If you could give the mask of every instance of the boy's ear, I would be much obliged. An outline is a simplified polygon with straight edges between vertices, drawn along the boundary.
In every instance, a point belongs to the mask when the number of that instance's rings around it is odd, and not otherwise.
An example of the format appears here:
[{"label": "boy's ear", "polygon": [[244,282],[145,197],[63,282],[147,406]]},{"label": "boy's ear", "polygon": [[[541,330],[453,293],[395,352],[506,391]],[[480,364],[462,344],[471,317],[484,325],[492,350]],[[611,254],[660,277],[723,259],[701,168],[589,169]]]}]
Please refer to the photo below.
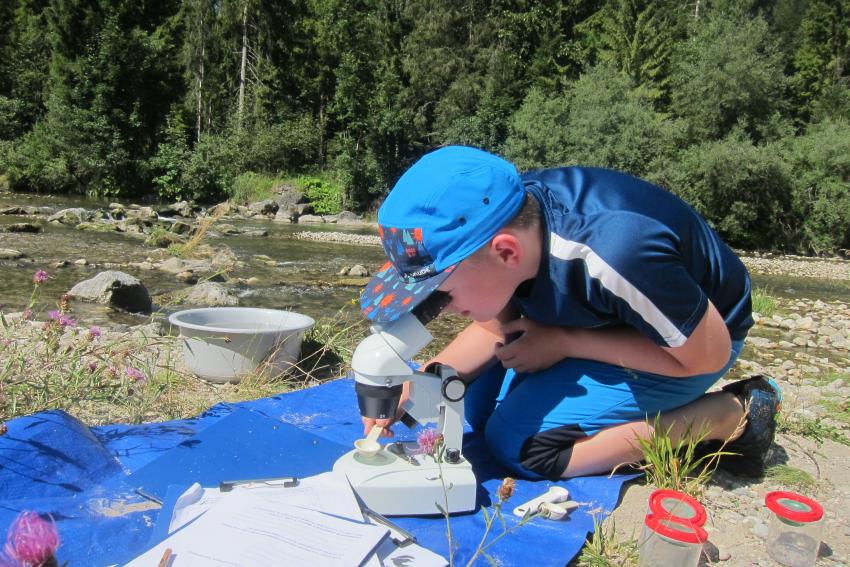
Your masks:
[{"label": "boy's ear", "polygon": [[514,267],[518,266],[522,257],[522,245],[520,241],[513,233],[501,232],[491,239],[490,246],[491,251],[499,261],[503,262],[507,267]]}]

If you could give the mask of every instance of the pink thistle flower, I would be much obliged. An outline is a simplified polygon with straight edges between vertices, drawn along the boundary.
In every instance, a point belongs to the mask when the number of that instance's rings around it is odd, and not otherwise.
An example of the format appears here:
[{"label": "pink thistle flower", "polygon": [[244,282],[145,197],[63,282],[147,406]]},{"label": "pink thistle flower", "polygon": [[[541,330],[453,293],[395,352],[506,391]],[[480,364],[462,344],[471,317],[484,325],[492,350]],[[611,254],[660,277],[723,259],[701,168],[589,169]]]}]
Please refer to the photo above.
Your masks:
[{"label": "pink thistle flower", "polygon": [[92,361],[88,363],[88,368],[90,372],[90,373],[94,373],[97,369],[97,363]]},{"label": "pink thistle flower", "polygon": [[6,346],[10,346],[12,343],[13,342],[9,339],[5,338],[1,339],[0,340],[0,345]]},{"label": "pink thistle flower", "polygon": [[45,521],[40,515],[34,512],[22,512],[13,523],[7,534],[7,541],[4,547],[5,554],[15,561],[27,566],[39,566],[54,558],[55,553],[60,544],[59,535],[52,517],[50,517],[50,522]]},{"label": "pink thistle flower", "polygon": [[29,321],[33,320],[35,316],[34,312],[29,308],[25,308],[23,312],[23,319]]},{"label": "pink thistle flower", "polygon": [[126,372],[127,376],[137,382],[141,382],[143,383],[147,381],[145,375],[139,370],[133,367],[127,367]]},{"label": "pink thistle flower", "polygon": [[33,281],[35,285],[39,285],[46,281],[49,277],[46,271],[42,270],[37,270],[33,277]]},{"label": "pink thistle flower", "polygon": [[91,326],[88,331],[89,335],[91,338],[95,338],[100,337],[102,333],[99,327],[95,326]]},{"label": "pink thistle flower", "polygon": [[56,322],[59,322],[61,315],[60,311],[58,310],[52,310],[48,312],[48,317],[52,320]]},{"label": "pink thistle flower", "polygon": [[58,322],[61,327],[67,327],[74,328],[77,324],[74,318],[66,315],[62,315],[58,318]]},{"label": "pink thistle flower", "polygon": [[433,455],[436,451],[441,443],[442,443],[443,437],[436,429],[431,428],[421,431],[417,436],[418,449],[414,452],[418,454],[426,454]]}]

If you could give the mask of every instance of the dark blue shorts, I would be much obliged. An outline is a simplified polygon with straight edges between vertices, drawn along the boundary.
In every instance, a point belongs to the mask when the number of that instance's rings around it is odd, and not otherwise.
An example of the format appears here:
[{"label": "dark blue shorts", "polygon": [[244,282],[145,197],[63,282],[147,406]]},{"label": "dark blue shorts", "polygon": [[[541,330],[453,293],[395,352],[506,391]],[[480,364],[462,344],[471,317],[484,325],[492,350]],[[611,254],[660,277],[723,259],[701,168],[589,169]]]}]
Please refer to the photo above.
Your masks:
[{"label": "dark blue shorts", "polygon": [[733,341],[729,362],[723,369],[715,373],[683,378],[672,378],[583,359],[566,359],[543,371],[518,375],[498,365],[481,376],[470,385],[465,400],[466,418],[474,430],[483,430],[488,447],[497,459],[520,477],[558,479],[566,468],[575,442],[610,426],[655,418],[658,413],[681,407],[698,399],[733,365],[743,347],[744,340]]}]

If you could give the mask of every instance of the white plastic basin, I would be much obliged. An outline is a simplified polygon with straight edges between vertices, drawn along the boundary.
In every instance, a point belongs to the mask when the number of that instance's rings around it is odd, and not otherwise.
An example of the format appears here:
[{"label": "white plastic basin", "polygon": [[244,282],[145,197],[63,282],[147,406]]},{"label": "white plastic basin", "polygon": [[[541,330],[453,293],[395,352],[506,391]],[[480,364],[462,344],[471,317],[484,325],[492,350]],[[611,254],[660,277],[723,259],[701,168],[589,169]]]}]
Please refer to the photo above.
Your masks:
[{"label": "white plastic basin", "polygon": [[169,315],[169,322],[180,330],[184,346],[184,361],[188,369],[200,377],[213,382],[237,382],[247,375],[259,372],[268,372],[270,376],[278,376],[289,370],[299,357],[304,333],[316,323],[311,317],[290,311],[256,308],[228,307],[216,307],[185,310]]}]

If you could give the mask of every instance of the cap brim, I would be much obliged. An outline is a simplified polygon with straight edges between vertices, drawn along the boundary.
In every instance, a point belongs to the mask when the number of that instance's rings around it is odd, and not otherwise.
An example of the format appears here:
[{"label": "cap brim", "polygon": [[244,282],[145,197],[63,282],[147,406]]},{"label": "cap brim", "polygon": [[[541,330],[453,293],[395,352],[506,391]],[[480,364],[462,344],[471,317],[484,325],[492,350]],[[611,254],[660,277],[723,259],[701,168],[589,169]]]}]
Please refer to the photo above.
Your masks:
[{"label": "cap brim", "polygon": [[360,304],[363,314],[367,319],[377,322],[387,323],[395,320],[404,314],[409,312],[430,296],[452,273],[454,266],[426,279],[413,283],[408,283],[401,277],[396,269],[391,263],[387,262],[369,283],[361,295]]}]

